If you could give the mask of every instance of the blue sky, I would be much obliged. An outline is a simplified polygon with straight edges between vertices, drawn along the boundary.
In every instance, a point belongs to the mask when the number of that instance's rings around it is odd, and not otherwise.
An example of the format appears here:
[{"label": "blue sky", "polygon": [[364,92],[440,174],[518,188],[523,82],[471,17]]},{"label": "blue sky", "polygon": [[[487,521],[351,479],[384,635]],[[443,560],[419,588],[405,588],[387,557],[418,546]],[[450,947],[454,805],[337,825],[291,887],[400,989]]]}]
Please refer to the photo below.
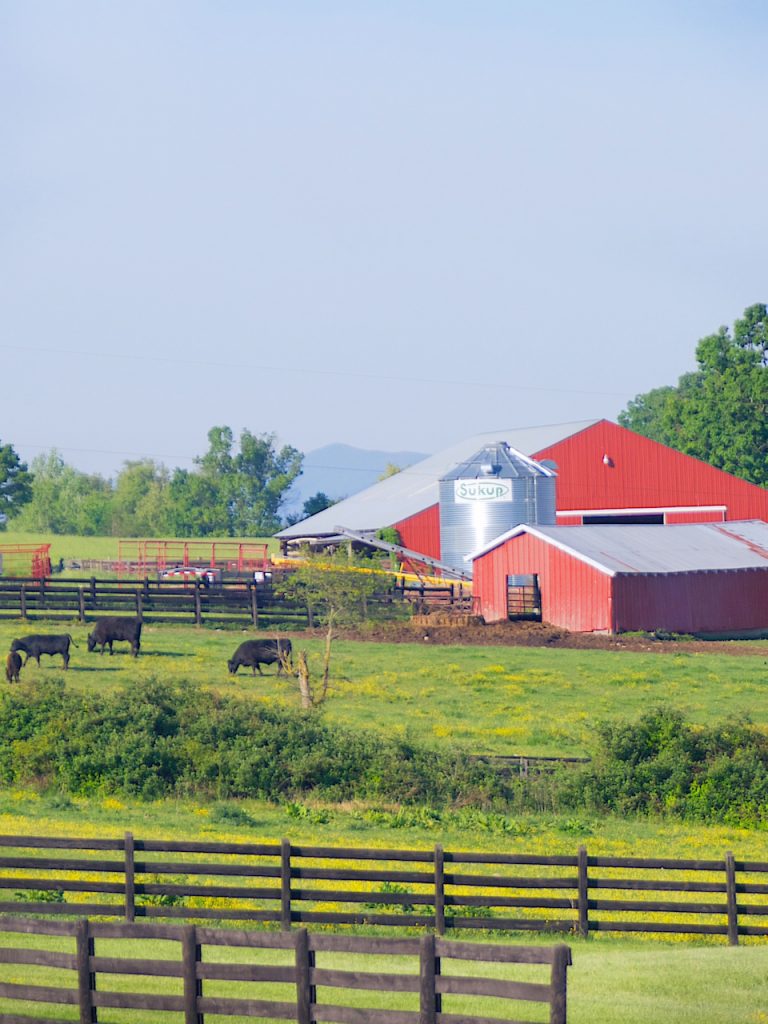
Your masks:
[{"label": "blue sky", "polygon": [[757,3],[323,2],[0,0],[0,94],[2,218],[0,222],[0,360],[4,380],[0,436],[28,458],[53,445],[80,468],[114,474],[124,458],[147,454],[180,466],[205,448],[206,431],[214,422],[276,435],[305,451],[336,441],[369,448],[433,451],[471,432],[618,414],[629,398],[693,368],[695,341],[766,297],[766,7]]}]

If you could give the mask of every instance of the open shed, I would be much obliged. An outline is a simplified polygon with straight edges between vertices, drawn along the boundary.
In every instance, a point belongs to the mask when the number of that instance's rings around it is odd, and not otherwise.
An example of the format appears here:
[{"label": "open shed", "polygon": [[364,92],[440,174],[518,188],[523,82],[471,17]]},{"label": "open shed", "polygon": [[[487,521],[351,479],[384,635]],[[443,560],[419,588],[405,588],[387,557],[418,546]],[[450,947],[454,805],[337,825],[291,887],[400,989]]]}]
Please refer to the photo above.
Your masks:
[{"label": "open shed", "polygon": [[516,592],[525,584],[537,592],[542,621],[576,632],[618,632],[637,630],[747,636],[768,633],[768,524],[761,521],[675,525],[664,530],[653,526],[517,526],[468,557],[472,561],[476,610],[490,622],[514,617]]}]

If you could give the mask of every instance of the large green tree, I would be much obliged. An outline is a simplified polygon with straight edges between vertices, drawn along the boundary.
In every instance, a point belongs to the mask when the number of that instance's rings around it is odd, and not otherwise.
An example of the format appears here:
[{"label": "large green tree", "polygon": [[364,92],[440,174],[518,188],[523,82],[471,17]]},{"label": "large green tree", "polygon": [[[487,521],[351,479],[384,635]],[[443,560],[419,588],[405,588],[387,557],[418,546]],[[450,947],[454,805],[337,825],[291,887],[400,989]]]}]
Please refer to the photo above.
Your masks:
[{"label": "large green tree", "polygon": [[247,430],[242,430],[237,447],[231,427],[215,426],[208,433],[209,449],[198,460],[195,471],[176,470],[170,483],[171,531],[176,534],[254,536],[271,534],[280,527],[280,507],[292,482],[300,474],[303,455],[291,446],[276,447],[274,434],[256,435]]},{"label": "large green tree", "polygon": [[110,533],[112,489],[109,481],[100,476],[83,473],[66,464],[58,452],[53,449],[35,458],[32,463],[33,482],[31,499],[13,520],[13,528],[32,532],[71,533],[86,535],[101,535]]},{"label": "large green tree", "polygon": [[25,463],[21,461],[11,444],[0,445],[0,529],[5,529],[6,519],[19,512],[21,508],[31,500],[32,494],[32,478]]},{"label": "large green tree", "polygon": [[637,396],[618,417],[621,425],[759,485],[768,486],[768,312],[765,304],[755,304],[746,309],[742,318],[736,321],[732,332],[725,326],[699,341],[696,350],[698,369],[681,377],[676,387],[665,386]]},{"label": "large green tree", "polygon": [[111,531],[115,536],[132,537],[146,537],[163,535],[169,532],[171,498],[170,493],[170,476],[166,467],[149,459],[125,462],[116,480],[112,501]]}]

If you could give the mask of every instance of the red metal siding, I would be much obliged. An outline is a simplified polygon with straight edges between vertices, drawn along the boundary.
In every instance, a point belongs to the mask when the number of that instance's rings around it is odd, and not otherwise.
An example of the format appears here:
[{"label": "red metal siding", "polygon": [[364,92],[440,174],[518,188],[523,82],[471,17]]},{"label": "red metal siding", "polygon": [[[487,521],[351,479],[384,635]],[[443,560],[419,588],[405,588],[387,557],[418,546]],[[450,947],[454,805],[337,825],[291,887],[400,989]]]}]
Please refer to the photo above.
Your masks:
[{"label": "red metal siding", "polygon": [[441,559],[439,508],[438,504],[434,504],[418,513],[401,521],[392,524],[399,532],[403,546],[432,558]]},{"label": "red metal siding", "polygon": [[[536,459],[553,459],[558,467],[557,510],[652,508],[675,506],[727,505],[726,519],[761,519],[768,522],[768,491],[604,420],[552,446],[531,454]],[[612,464],[603,464],[604,454]]]},{"label": "red metal siding", "polygon": [[479,611],[488,622],[507,619],[507,575],[538,574],[542,600],[542,617],[544,621],[576,632],[611,631],[611,577],[529,534],[521,534],[475,560],[473,564],[473,589]]},{"label": "red metal siding", "polygon": [[657,575],[628,575],[615,577],[614,610],[617,631],[662,629],[677,632],[732,632],[768,629],[768,568],[721,572],[703,572]]}]

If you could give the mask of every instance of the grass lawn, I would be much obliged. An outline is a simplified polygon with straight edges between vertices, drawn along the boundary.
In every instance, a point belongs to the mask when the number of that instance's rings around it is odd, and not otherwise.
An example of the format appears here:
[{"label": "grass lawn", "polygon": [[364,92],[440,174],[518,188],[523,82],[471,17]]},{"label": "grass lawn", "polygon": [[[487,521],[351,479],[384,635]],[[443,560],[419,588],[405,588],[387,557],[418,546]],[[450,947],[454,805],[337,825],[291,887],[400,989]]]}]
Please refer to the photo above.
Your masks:
[{"label": "grass lawn", "polygon": [[[25,544],[51,544],[51,560],[55,565],[61,557],[66,562],[73,560],[113,560],[118,558],[118,537],[40,534],[8,530],[0,533],[0,548],[6,545]],[[273,538],[224,538],[205,538],[204,542],[215,541],[237,543],[241,541],[253,543],[267,543],[271,555],[279,552],[279,543]]]},{"label": "grass lawn", "polygon": [[[768,1020],[768,947],[712,947],[675,943],[638,943],[627,939],[571,940],[573,963],[568,975],[568,1019],[571,1024],[761,1024]],[[479,998],[446,996],[443,1012],[521,1017],[534,1023],[547,1021],[546,1005],[528,1003],[483,1002]],[[418,995],[320,988],[320,1001],[351,1006],[417,1010]],[[374,973],[415,973],[411,958],[318,953],[318,966],[341,970],[365,970]],[[443,973],[545,982],[547,969],[445,960]],[[291,1001],[295,991],[291,984],[204,982],[203,994]],[[96,940],[97,956],[132,956],[155,961],[179,958],[177,943],[144,941],[127,945],[110,940]],[[0,964],[0,981],[75,988],[73,972],[48,968]],[[181,994],[180,980],[113,975],[98,978],[99,991]],[[204,959],[228,962],[292,965],[292,951],[237,951],[204,947]],[[39,948],[71,953],[75,945],[71,939],[33,937],[0,932],[0,946]],[[65,1020],[78,1020],[76,1010],[0,999],[0,1014],[36,1012]],[[137,1024],[155,1024],[161,1015],[138,1012],[129,1016]],[[99,1010],[100,1021],[117,1021],[119,1011]],[[180,1015],[162,1014],[162,1020],[181,1020]],[[530,943],[528,936],[507,941]],[[246,1019],[229,1017],[232,1024]]]},{"label": "grass lawn", "polygon": [[[759,726],[768,727],[768,693],[765,656],[676,652],[671,654],[513,647],[470,647],[340,641],[334,644],[331,694],[323,712],[330,720],[354,728],[368,728],[412,737],[436,745],[455,744],[474,753],[546,755],[586,755],[593,747],[595,721],[614,718],[634,718],[655,703],[665,702],[679,708],[696,723],[711,723],[732,716],[748,716]],[[134,661],[118,643],[114,658],[86,652],[86,637],[90,628],[79,624],[0,622],[0,651],[5,651],[14,637],[35,632],[71,632],[79,647],[73,649],[67,685],[99,691],[151,676],[178,681],[194,681],[217,690],[265,702],[299,703],[294,680],[276,676],[273,666],[261,677],[242,669],[235,678],[228,674],[226,663],[237,645],[253,631],[161,624],[144,626],[141,657]],[[41,668],[31,661],[22,673],[22,680],[61,674],[60,659],[43,656]],[[322,639],[295,637],[294,648],[306,648],[314,665],[319,663]],[[754,642],[753,649],[766,650],[765,642]],[[737,650],[750,650],[750,644],[741,644]]]}]

